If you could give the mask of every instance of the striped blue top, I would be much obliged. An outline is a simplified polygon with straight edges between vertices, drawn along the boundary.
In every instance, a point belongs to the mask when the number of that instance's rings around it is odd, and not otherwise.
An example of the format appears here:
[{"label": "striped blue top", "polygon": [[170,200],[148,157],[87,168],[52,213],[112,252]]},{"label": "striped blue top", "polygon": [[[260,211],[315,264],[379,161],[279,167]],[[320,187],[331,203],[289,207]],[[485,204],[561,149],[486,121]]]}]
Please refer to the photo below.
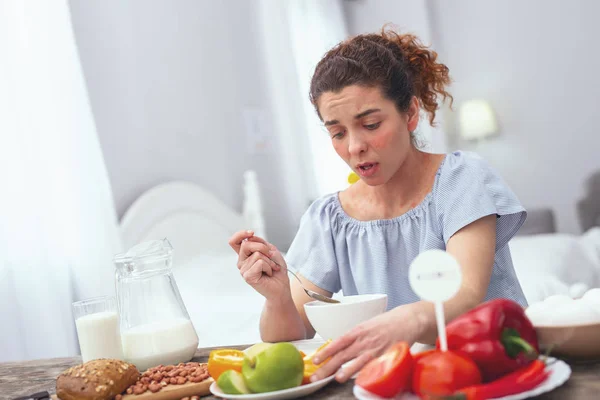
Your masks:
[{"label": "striped blue top", "polygon": [[388,309],[420,300],[410,287],[408,276],[409,265],[419,253],[429,249],[445,249],[449,239],[461,228],[487,215],[497,214],[497,231],[495,261],[486,300],[502,297],[511,299],[526,307],[526,300],[513,267],[508,243],[526,219],[526,212],[515,195],[498,174],[483,160],[474,153],[457,151],[446,155],[437,172],[432,190],[419,205],[400,216],[390,219],[366,221],[359,221],[347,215],[341,206],[337,193],[326,195],[314,201],[302,217],[297,234],[287,253],[286,259],[288,266],[322,289],[335,293],[342,291],[345,296],[361,294],[384,293],[388,295]]}]

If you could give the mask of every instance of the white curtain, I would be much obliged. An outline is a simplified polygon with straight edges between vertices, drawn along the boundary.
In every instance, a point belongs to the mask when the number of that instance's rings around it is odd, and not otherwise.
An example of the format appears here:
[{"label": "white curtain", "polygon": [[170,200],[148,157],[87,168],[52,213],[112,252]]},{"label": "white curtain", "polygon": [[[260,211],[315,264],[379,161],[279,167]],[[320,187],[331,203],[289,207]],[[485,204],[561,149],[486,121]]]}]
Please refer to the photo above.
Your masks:
[{"label": "white curtain", "polygon": [[311,160],[316,176],[316,195],[321,195],[344,189],[347,185],[347,179],[350,169],[344,161],[335,153],[330,138],[319,119],[313,106],[309,100],[310,81],[316,65],[327,51],[338,43],[347,38],[348,34],[342,6],[343,0],[289,0],[288,5],[288,12],[291,41],[300,90],[302,94],[302,109],[307,128],[307,137],[309,141],[311,153]]},{"label": "white curtain", "polygon": [[328,135],[318,118],[309,100],[309,89],[311,76],[317,63],[329,48],[346,38],[347,34],[341,0],[260,0],[258,9],[264,55],[267,68],[268,85],[274,116],[274,121],[281,145],[284,174],[290,178],[286,181],[288,198],[292,211],[291,218],[296,219],[304,212],[310,201],[321,195],[347,187],[347,177],[350,169],[335,153]]},{"label": "white curtain", "polygon": [[116,217],[109,182],[97,136],[74,39],[67,1],[27,0],[0,0],[0,310],[0,361],[76,355],[78,350],[70,302],[84,298],[114,293],[112,256],[121,249]]}]

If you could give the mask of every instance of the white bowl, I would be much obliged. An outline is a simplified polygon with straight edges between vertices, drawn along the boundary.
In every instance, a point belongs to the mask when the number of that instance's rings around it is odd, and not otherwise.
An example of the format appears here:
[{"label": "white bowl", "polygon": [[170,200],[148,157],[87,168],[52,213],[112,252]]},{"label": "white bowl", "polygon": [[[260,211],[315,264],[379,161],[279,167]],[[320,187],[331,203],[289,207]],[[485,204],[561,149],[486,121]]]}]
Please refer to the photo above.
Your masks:
[{"label": "white bowl", "polygon": [[313,301],[305,304],[304,307],[307,317],[313,327],[320,336],[325,340],[338,338],[349,331],[357,325],[384,312],[387,306],[387,294],[368,294],[366,295],[347,296],[337,299],[341,302],[336,304]]}]

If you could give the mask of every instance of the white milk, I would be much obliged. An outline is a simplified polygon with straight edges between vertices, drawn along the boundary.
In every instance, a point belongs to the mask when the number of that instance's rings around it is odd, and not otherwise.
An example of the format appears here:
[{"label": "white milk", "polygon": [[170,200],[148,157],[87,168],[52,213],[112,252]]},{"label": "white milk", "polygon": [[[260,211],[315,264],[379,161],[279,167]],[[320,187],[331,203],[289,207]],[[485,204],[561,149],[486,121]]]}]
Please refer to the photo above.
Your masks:
[{"label": "white milk", "polygon": [[123,359],[121,340],[119,329],[119,318],[116,312],[107,311],[87,315],[79,318],[75,321],[83,363],[95,359],[102,358]]},{"label": "white milk", "polygon": [[198,337],[190,320],[184,319],[176,319],[169,321],[163,321],[137,326],[122,333],[123,349],[125,360],[134,364],[141,371],[159,365],[176,364],[189,361],[193,357],[198,345]]}]

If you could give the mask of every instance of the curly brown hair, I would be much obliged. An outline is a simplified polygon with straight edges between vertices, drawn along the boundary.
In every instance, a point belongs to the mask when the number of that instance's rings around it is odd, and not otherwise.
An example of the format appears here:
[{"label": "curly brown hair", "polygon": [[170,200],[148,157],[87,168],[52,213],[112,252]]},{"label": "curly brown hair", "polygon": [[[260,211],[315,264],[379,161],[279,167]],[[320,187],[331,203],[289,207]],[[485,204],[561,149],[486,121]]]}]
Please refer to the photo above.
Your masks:
[{"label": "curly brown hair", "polygon": [[399,34],[384,26],[380,34],[363,34],[352,37],[340,43],[326,53],[315,68],[310,87],[310,99],[321,119],[321,115],[318,108],[318,100],[324,92],[338,92],[349,85],[357,85],[381,88],[385,97],[395,102],[399,112],[407,112],[413,95],[417,97],[421,106],[429,116],[429,122],[433,126],[438,103],[438,96],[442,97],[444,102],[449,97],[451,107],[453,98],[444,88],[451,83],[448,66],[436,61],[438,54],[424,45],[414,34]]}]

